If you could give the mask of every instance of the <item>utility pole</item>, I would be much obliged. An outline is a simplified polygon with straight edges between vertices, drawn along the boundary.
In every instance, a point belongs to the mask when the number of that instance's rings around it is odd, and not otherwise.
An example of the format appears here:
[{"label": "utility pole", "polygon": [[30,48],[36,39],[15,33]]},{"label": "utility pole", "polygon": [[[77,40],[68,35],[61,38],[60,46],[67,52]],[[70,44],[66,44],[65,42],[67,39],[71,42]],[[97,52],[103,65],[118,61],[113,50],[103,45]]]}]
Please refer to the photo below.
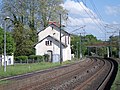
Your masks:
[{"label": "utility pole", "polygon": [[77,60],[79,57],[78,51],[79,49],[78,48],[79,44],[77,41]]},{"label": "utility pole", "polygon": [[109,58],[110,57],[109,54],[109,47],[107,47],[107,57]]},{"label": "utility pole", "polygon": [[[119,59],[120,57],[120,31],[119,27],[116,26],[120,26],[120,24],[116,24],[108,25],[108,23],[105,27],[112,29],[114,29],[118,30],[119,34],[118,39],[118,51],[119,49],[118,54]],[[115,30],[114,34],[116,32]]]},{"label": "utility pole", "polygon": [[119,35],[118,39],[119,41],[118,40],[119,52],[119,59],[120,57],[120,28],[119,31]]},{"label": "utility pole", "polygon": [[80,34],[80,59],[82,59],[82,45],[81,36],[81,32]]},{"label": "utility pole", "polygon": [[110,50],[110,57],[112,57],[112,36],[110,36],[110,48],[109,46]]},{"label": "utility pole", "polygon": [[[4,72],[6,72],[6,21],[5,21],[4,26]],[[6,20],[7,19],[3,19],[5,20]]]},{"label": "utility pole", "polygon": [[61,65],[63,61],[62,52],[62,48],[61,35],[61,13],[60,15],[60,63]]}]

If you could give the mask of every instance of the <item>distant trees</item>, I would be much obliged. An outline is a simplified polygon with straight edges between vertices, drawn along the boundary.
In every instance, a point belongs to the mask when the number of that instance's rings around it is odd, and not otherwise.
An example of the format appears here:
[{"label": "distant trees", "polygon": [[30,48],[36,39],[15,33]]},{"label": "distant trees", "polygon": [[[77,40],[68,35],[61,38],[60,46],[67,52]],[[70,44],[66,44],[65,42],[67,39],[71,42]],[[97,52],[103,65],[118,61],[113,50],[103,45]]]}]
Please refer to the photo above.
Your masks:
[{"label": "distant trees", "polygon": [[[97,40],[97,38],[95,36],[91,35],[81,36],[81,37],[78,35],[72,35],[71,40],[72,49],[72,53],[76,54],[75,55],[75,56],[79,58],[80,56],[80,44],[81,46],[82,51],[81,49],[83,56],[86,55],[88,55],[87,46],[101,42],[103,41]],[[80,40],[80,39],[81,39],[82,40]],[[81,41],[81,44],[80,42]],[[93,49],[94,51],[94,48]],[[78,55],[79,56],[77,56],[77,55]]]},{"label": "distant trees", "polygon": [[[34,45],[37,41],[37,31],[38,29],[42,29],[48,26],[48,22],[51,21],[58,21],[59,19],[59,13],[62,13],[65,18],[66,14],[67,16],[67,12],[60,4],[64,3],[63,2],[63,0],[2,0],[2,13],[4,13],[3,17],[2,15],[0,15],[4,18],[6,16],[10,16],[11,19],[10,23],[12,26],[12,33],[14,40],[16,44],[15,56],[28,55],[34,55]],[[62,19],[66,20],[64,18]]]},{"label": "distant trees", "polygon": [[118,57],[119,47],[119,39],[118,38],[120,37],[116,36],[110,36],[109,39],[109,41],[108,41],[110,45],[109,47],[110,51],[110,56],[114,57]]},{"label": "distant trees", "polygon": [[[73,52],[78,59],[80,55],[80,44],[82,48],[82,54],[85,55],[89,55],[87,54],[91,55],[91,52],[100,56],[104,56],[106,57],[108,53],[107,50],[108,48],[109,50],[109,56],[112,57],[118,57],[119,47],[119,43],[118,45],[119,41],[118,36],[110,36],[108,40],[106,41],[98,40],[95,36],[91,35],[81,36],[81,45],[80,42],[80,36],[78,35],[72,35],[71,40],[71,44],[72,54]],[[90,46],[92,46],[93,44],[93,47],[89,47]],[[90,48],[88,50],[87,46],[88,47]],[[105,46],[106,43],[107,46]],[[102,43],[103,45],[101,45]],[[98,48],[97,46],[98,44]],[[102,46],[99,46],[100,45]]]}]

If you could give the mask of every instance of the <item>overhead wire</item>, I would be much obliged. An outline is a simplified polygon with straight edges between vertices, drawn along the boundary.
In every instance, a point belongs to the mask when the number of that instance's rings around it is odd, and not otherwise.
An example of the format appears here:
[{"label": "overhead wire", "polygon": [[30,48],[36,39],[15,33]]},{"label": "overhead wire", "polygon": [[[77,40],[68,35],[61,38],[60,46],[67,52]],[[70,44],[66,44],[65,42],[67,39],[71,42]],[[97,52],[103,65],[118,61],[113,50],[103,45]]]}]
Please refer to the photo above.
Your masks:
[{"label": "overhead wire", "polygon": [[87,25],[83,25],[85,26],[82,26],[70,32],[72,33],[76,31],[85,27]]},{"label": "overhead wire", "polygon": [[[92,6],[98,17],[101,21],[105,21],[104,20],[97,8],[93,0],[89,0],[89,1]],[[106,40],[106,34],[107,32],[105,26],[103,22],[100,22],[98,21],[101,26],[102,26],[103,30],[105,30],[105,42]]]},{"label": "overhead wire", "polygon": [[86,7],[86,0],[82,1],[84,0],[81,0],[84,4]]},{"label": "overhead wire", "polygon": [[[89,12],[82,6],[79,0],[77,0],[77,1],[82,8],[91,19],[97,26],[103,33],[102,29],[98,24],[98,23],[97,21],[96,23],[97,19],[93,13],[89,10]],[[95,20],[93,20],[94,17]],[[92,15],[92,16],[91,17],[91,15]]]},{"label": "overhead wire", "polygon": [[[120,26],[119,24],[115,24],[109,25],[107,23],[105,27],[115,31],[111,32],[106,32],[108,33],[112,33],[112,36],[116,34],[114,33],[117,33],[119,28],[120,28],[120,27],[115,27],[117,26],[115,25]],[[117,30],[114,30],[115,29]]]},{"label": "overhead wire", "polygon": [[[103,21],[103,19],[101,15],[95,5],[93,1],[94,0],[89,0],[94,10],[101,21]],[[102,23],[98,23],[103,27],[105,26],[101,24],[103,24],[104,23],[100,22]]]}]

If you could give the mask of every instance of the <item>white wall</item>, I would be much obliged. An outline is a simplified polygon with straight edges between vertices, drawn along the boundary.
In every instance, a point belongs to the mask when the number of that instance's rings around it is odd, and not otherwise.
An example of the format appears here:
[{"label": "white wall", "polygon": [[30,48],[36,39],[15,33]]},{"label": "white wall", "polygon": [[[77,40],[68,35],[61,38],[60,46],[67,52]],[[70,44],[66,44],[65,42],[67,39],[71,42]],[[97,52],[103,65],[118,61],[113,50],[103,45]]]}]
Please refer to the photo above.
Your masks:
[{"label": "white wall", "polygon": [[71,51],[70,47],[66,47],[68,48],[63,49],[63,61],[70,60],[71,60]]},{"label": "white wall", "polygon": [[[11,56],[7,56],[5,57],[6,59],[7,65],[13,65],[14,63],[14,59],[13,55]],[[4,57],[2,54],[2,65],[4,65]]]},{"label": "white wall", "polygon": [[[54,54],[59,54],[59,43],[56,43],[58,42],[54,40],[49,37],[45,39],[41,42],[39,43],[35,46],[36,51],[36,55],[45,55],[43,54],[47,53],[48,49],[49,50],[53,51]],[[47,46],[45,45],[45,41],[49,41],[47,40],[52,41],[52,45],[51,46]]]},{"label": "white wall", "polygon": [[[37,44],[35,48],[36,48],[36,55],[42,55],[46,54],[48,50],[54,51],[53,52],[53,54],[59,54],[60,56],[60,46],[58,42],[54,40],[49,37],[45,39],[41,42],[42,43]],[[62,46],[62,49],[63,61],[70,60],[71,60],[71,52],[70,45],[67,46],[69,47],[66,47]],[[52,41],[52,45],[50,46],[46,46],[45,43],[46,40],[51,40]]]},{"label": "white wall", "polygon": [[[58,46],[60,46],[58,42],[52,39],[48,38],[45,39],[41,42],[35,46],[36,51],[36,55],[45,55],[43,54],[47,53],[48,49],[49,50],[53,51],[53,54],[60,54],[60,47]],[[62,45],[63,51],[62,49],[63,57],[63,61],[70,60],[71,60],[71,55],[70,40],[70,36],[64,32],[62,31],[61,35],[62,37],[62,41],[65,45],[66,42],[67,47],[63,47]],[[60,38],[60,34],[59,30],[55,30],[59,28],[55,27],[53,28],[50,26],[48,27],[44,30],[39,33],[38,36],[38,41],[39,41],[48,36],[49,35],[59,40]],[[52,46],[46,46],[45,43],[46,40],[51,40],[52,42]],[[66,40],[65,42],[65,38],[66,36]],[[69,39],[69,44],[68,42]]]},{"label": "white wall", "polygon": [[[55,30],[55,28],[53,28],[50,26],[48,27],[44,30],[39,33],[38,36],[39,39],[37,40],[39,41],[48,36],[49,35],[54,37],[59,40],[60,36],[59,30]],[[54,34],[54,35],[53,36],[53,34]]]}]

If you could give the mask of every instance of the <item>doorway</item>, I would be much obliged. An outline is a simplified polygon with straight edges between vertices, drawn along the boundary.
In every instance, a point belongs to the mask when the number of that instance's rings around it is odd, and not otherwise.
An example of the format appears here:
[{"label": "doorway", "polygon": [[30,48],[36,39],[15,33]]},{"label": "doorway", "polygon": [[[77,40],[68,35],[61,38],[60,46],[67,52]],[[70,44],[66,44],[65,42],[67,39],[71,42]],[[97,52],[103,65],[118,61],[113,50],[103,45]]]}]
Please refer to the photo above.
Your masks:
[{"label": "doorway", "polygon": [[49,55],[48,62],[53,62],[53,52],[50,50],[48,50],[47,53]]}]

